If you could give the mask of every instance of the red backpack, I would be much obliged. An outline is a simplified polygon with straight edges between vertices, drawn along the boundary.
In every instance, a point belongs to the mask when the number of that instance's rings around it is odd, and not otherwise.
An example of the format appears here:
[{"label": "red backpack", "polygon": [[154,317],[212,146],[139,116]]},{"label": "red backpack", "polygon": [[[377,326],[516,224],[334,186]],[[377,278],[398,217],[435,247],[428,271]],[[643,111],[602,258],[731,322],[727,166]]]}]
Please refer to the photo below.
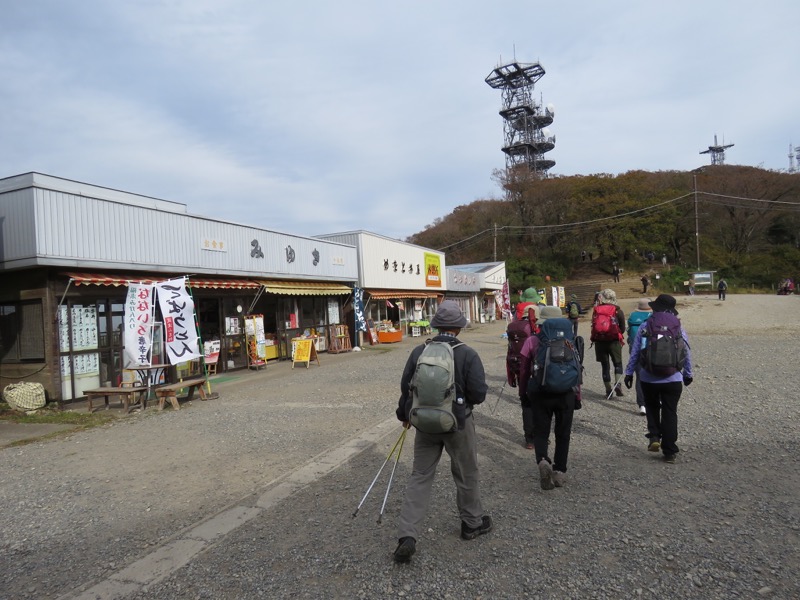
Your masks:
[{"label": "red backpack", "polygon": [[526,319],[520,319],[510,323],[507,328],[508,346],[506,359],[508,380],[514,388],[518,384],[521,365],[521,357],[520,352],[526,340],[532,334],[531,323]]},{"label": "red backpack", "polygon": [[599,341],[617,341],[621,340],[621,335],[618,322],[616,316],[617,305],[609,304],[600,304],[594,308],[592,318],[590,339],[592,342]]}]

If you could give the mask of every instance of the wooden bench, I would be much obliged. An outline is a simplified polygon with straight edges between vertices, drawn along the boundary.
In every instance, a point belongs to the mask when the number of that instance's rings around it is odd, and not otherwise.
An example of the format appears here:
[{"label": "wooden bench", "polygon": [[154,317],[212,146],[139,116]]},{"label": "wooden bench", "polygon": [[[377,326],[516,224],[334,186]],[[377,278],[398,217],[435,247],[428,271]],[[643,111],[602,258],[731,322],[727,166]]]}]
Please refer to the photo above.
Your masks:
[{"label": "wooden bench", "polygon": [[195,389],[197,389],[202,400],[206,400],[207,398],[204,388],[207,382],[207,377],[197,377],[175,383],[158,385],[154,389],[159,401],[159,411],[163,409],[168,400],[176,411],[180,409],[177,397],[177,392],[182,389],[189,389],[186,400],[190,401],[193,397]]},{"label": "wooden bench", "polygon": [[[103,397],[105,401],[105,408],[109,409],[109,396],[122,396],[123,407],[126,412],[130,410],[133,406],[141,405],[142,409],[146,408],[148,387],[144,386],[124,386],[122,387],[102,387],[82,392],[87,396],[88,402],[88,411],[92,413],[93,407],[93,400],[99,397]],[[138,401],[136,398],[137,394],[139,397]]]}]

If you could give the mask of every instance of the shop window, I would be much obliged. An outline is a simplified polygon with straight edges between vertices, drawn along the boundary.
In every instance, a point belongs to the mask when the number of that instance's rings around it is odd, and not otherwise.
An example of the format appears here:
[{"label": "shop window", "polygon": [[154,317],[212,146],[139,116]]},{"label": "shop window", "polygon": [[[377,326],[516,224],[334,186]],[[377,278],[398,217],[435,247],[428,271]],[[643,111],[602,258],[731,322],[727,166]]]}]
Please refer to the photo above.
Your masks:
[{"label": "shop window", "polygon": [[0,361],[7,362],[42,361],[45,359],[45,346],[42,301],[37,301],[6,303],[0,304]]}]

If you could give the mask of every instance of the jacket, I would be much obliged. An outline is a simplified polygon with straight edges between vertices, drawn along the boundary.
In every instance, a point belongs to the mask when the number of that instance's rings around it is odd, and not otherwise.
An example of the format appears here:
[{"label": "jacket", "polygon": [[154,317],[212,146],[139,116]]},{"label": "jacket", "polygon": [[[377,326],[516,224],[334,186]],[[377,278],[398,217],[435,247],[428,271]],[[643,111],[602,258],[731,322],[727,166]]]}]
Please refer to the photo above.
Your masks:
[{"label": "jacket", "polygon": [[693,370],[691,350],[689,343],[688,337],[682,325],[681,328],[681,334],[686,345],[686,358],[682,372],[678,372],[668,376],[660,376],[654,375],[643,368],[636,371],[641,351],[642,341],[643,334],[646,328],[643,323],[638,330],[630,346],[630,356],[629,361],[625,370],[625,375],[632,375],[637,372],[640,381],[648,383],[660,383],[681,382],[684,377],[688,377],[693,378]]},{"label": "jacket", "polygon": [[[486,381],[484,367],[478,353],[470,347],[462,343],[453,349],[455,371],[454,376],[456,388],[463,397],[467,406],[467,415],[471,414],[471,408],[484,402],[488,388]],[[411,382],[415,372],[417,362],[425,347],[425,343],[415,347],[408,359],[401,378],[401,394],[396,411],[397,418],[401,421],[408,421],[408,417],[412,403]],[[452,346],[461,343],[454,335],[440,334],[432,338],[432,341],[448,341]]]}]

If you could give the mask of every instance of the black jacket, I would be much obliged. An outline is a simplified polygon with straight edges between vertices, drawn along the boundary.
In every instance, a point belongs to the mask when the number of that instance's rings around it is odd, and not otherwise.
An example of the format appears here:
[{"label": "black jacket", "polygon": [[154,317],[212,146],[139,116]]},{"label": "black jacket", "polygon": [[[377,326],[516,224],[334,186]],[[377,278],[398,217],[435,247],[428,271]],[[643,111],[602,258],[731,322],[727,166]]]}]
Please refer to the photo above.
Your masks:
[{"label": "black jacket", "polygon": [[[480,358],[475,350],[462,343],[453,349],[455,371],[454,376],[456,387],[470,409],[474,406],[484,402],[488,388],[486,383],[484,367]],[[407,421],[412,401],[410,386],[416,367],[417,362],[424,349],[425,344],[421,344],[412,351],[405,366],[401,380],[401,394],[396,412],[397,418],[401,421]],[[447,341],[453,346],[460,343],[458,339],[448,335],[436,335],[432,341]]]}]

